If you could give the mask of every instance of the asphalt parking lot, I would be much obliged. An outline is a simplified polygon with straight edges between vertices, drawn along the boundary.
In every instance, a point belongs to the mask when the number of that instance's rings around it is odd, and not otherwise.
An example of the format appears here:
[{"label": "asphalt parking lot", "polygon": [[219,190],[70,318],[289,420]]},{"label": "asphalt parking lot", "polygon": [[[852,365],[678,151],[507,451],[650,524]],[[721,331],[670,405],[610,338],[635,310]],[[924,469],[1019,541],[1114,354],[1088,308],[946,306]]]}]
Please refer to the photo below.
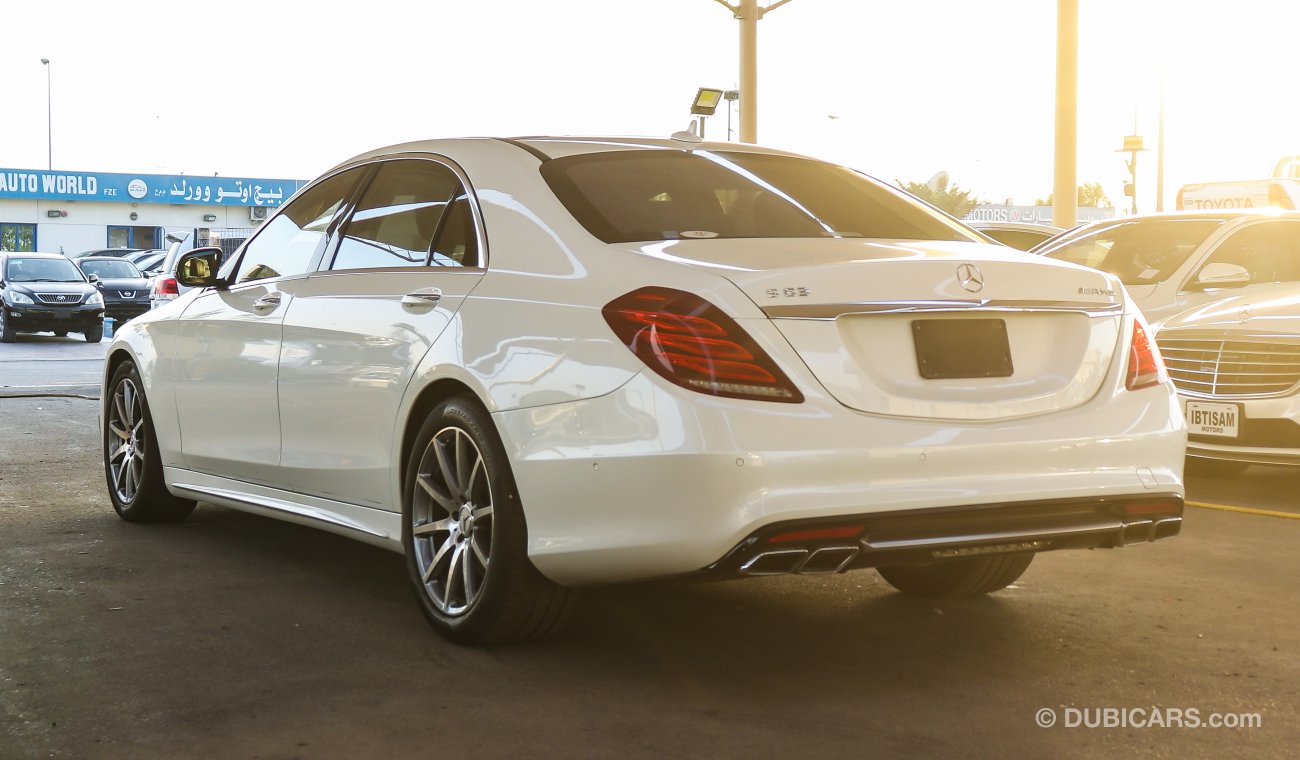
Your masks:
[{"label": "asphalt parking lot", "polygon": [[[567,634],[544,643],[472,650],[441,641],[425,623],[410,595],[400,556],[317,531],[204,504],[182,525],[129,526],[114,515],[104,491],[95,420],[98,366],[107,343],[25,336],[0,352],[0,758],[687,757],[1288,757],[1300,739],[1300,565],[1299,472],[1257,466],[1231,481],[1190,476],[1184,534],[1172,541],[1114,551],[1064,552],[1040,556],[1018,584],[983,599],[938,603],[902,598],[869,571],[830,577],[787,577],[712,584],[654,584],[592,590]],[[1212,714],[1258,715],[1259,727],[1210,728]],[[1183,725],[1150,725],[1176,711]]]}]

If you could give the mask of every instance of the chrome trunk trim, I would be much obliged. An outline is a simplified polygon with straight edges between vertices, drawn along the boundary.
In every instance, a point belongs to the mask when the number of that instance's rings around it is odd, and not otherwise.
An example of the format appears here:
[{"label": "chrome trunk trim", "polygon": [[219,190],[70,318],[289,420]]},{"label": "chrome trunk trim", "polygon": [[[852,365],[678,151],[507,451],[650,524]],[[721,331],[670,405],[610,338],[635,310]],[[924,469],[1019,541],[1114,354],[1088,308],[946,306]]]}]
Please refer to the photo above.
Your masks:
[{"label": "chrome trunk trim", "polygon": [[911,300],[905,301],[848,302],[821,304],[776,305],[763,307],[764,312],[770,319],[789,319],[831,321],[843,316],[922,313],[963,313],[972,311],[1005,313],[1050,312],[1079,313],[1093,318],[1119,315],[1123,312],[1123,303],[1099,304],[1095,302],[1075,301],[1008,301],[986,300]]}]

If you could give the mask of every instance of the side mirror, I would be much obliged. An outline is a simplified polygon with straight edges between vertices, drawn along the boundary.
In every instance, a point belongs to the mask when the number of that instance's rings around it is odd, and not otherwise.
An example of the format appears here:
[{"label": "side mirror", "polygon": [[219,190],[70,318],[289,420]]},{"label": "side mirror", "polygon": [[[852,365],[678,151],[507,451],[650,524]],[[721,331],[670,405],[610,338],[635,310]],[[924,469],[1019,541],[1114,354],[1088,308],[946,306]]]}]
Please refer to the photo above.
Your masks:
[{"label": "side mirror", "polygon": [[1196,289],[1203,290],[1212,288],[1239,287],[1249,284],[1252,278],[1248,270],[1241,266],[1233,264],[1216,262],[1208,264],[1198,273],[1195,283]]},{"label": "side mirror", "polygon": [[191,250],[181,255],[177,261],[176,270],[176,278],[179,283],[188,287],[202,288],[217,285],[219,281],[217,274],[221,261],[222,249],[217,247],[205,247]]},{"label": "side mirror", "polygon": [[88,274],[88,281],[93,285],[100,288],[101,279],[99,275],[94,273]]}]

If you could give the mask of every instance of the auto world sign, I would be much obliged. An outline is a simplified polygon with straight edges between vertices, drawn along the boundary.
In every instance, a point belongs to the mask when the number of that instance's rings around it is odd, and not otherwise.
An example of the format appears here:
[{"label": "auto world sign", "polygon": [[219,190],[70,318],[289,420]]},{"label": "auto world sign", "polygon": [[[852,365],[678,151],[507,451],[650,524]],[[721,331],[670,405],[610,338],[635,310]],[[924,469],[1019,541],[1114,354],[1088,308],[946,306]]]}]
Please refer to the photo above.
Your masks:
[{"label": "auto world sign", "polygon": [[194,205],[279,206],[305,183],[300,180],[108,173],[62,172],[0,168],[0,199],[31,200],[67,200]]}]

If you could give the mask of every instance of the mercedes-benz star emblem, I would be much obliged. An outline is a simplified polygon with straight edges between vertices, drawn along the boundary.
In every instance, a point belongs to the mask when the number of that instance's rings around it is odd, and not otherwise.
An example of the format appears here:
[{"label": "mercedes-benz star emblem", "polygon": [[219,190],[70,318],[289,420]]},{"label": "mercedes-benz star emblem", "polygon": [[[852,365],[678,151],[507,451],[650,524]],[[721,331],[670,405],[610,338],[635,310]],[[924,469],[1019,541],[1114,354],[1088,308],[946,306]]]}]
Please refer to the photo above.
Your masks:
[{"label": "mercedes-benz star emblem", "polygon": [[959,266],[957,270],[957,277],[959,282],[964,289],[970,292],[978,292],[983,289],[984,280],[983,275],[977,267],[968,263]]}]

